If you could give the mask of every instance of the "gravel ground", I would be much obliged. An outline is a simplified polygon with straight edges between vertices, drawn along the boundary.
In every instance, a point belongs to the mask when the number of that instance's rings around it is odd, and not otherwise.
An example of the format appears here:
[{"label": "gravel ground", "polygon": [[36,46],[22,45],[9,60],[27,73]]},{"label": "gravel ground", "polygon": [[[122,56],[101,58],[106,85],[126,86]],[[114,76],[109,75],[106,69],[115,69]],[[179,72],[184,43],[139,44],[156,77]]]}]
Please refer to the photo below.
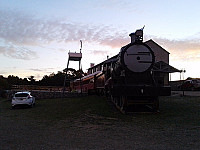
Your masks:
[{"label": "gravel ground", "polygon": [[[12,110],[3,106],[1,107],[0,130],[0,150],[9,150],[13,149],[20,150],[31,150],[68,149],[76,150],[95,149],[107,149],[111,150],[118,149],[147,149],[156,150],[160,149],[173,150],[177,149],[200,150],[200,120],[199,111],[200,105],[194,107],[194,111],[190,110],[192,115],[189,121],[185,121],[184,116],[189,117],[183,114],[183,118],[179,115],[174,116],[173,111],[167,112],[172,109],[170,100],[164,100],[161,104],[161,109],[160,113],[154,114],[143,113],[139,114],[138,113],[129,115],[128,118],[131,118],[131,121],[124,120],[117,117],[106,117],[96,114],[91,114],[88,112],[82,114],[82,115],[69,118],[52,123],[49,123],[48,120],[40,120],[32,118],[31,119],[24,115],[15,115],[16,110]],[[200,101],[195,99],[193,102],[199,104]],[[31,109],[37,109],[37,105],[36,107]],[[30,109],[22,109],[25,111]],[[190,121],[194,119],[194,123]],[[6,101],[1,103],[7,103]],[[184,124],[181,124],[182,120]]]}]

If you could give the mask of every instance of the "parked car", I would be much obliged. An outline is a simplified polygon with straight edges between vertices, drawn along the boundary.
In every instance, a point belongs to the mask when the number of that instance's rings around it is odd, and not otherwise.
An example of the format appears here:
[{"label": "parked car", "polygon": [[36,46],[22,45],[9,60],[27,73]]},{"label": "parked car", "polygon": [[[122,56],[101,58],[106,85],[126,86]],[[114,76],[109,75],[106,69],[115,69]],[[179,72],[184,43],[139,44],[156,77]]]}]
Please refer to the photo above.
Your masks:
[{"label": "parked car", "polygon": [[184,90],[182,89],[187,90],[193,90],[191,91],[196,90],[200,88],[200,81],[196,79],[191,79],[193,80],[187,80],[185,81],[181,84],[177,86],[178,88]]},{"label": "parked car", "polygon": [[35,104],[35,97],[32,96],[30,92],[18,92],[16,93],[15,93],[12,99],[11,106],[12,104],[12,108],[13,108],[18,105],[29,105],[27,106],[33,107]]},{"label": "parked car", "polygon": [[200,89],[200,80],[198,79],[192,79],[193,84],[195,89]]}]

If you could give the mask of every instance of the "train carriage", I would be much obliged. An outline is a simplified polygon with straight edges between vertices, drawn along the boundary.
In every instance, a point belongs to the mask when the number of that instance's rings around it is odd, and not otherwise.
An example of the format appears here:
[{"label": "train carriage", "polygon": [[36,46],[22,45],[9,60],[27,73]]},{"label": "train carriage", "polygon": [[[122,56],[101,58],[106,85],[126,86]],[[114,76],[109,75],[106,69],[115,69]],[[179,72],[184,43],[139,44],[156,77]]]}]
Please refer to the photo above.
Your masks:
[{"label": "train carriage", "polygon": [[71,82],[70,86],[71,88],[72,89],[78,92],[79,93],[81,92],[91,94],[103,94],[104,88],[104,76],[102,71],[97,71],[97,72],[90,74],[81,78],[81,82],[80,79],[77,79]]}]

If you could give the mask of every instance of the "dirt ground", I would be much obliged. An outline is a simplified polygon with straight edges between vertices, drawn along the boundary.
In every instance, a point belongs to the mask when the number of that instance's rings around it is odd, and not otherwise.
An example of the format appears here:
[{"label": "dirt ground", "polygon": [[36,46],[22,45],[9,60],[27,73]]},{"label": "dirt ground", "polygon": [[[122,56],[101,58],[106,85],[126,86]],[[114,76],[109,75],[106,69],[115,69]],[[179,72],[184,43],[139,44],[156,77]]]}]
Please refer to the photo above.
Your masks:
[{"label": "dirt ground", "polygon": [[[92,149],[96,150],[107,149],[111,150],[120,149],[139,149],[164,150],[162,149],[171,150],[179,149],[190,150],[200,150],[200,99],[198,98],[187,97],[182,99],[178,97],[176,98],[165,98],[160,101],[160,113],[134,113],[126,116],[125,119],[120,119],[117,115],[114,117],[106,117],[96,113],[85,112],[79,116],[71,118],[64,119],[51,123],[44,119],[42,120],[38,119],[33,116],[16,113],[19,110],[12,110],[6,106],[8,106],[8,102],[1,102],[0,113],[0,150],[9,150],[13,149],[22,150],[32,150],[61,149],[79,150]],[[36,110],[41,106],[37,106],[31,109]],[[26,111],[30,108],[26,108],[21,111]]]}]

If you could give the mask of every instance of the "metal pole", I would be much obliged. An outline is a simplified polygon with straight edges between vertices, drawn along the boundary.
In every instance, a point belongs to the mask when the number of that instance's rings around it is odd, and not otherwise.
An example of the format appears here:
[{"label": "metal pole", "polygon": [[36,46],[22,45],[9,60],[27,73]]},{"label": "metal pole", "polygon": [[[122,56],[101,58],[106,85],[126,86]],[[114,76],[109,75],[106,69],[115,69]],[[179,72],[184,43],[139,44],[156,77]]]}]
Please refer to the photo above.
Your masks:
[{"label": "metal pole", "polygon": [[69,59],[68,57],[67,67],[66,71],[65,76],[63,87],[63,95],[62,95],[64,98],[65,89],[67,77],[67,73],[69,64]]},{"label": "metal pole", "polygon": [[[183,85],[184,83],[184,73],[186,72],[184,68],[183,70]],[[183,97],[184,95],[184,87],[183,89]]]},{"label": "metal pole", "polygon": [[[182,87],[181,85],[182,92],[182,96],[184,96],[184,80],[182,80]],[[180,75],[180,83],[181,81],[181,75],[183,71],[184,70],[181,70]]]},{"label": "metal pole", "polygon": [[182,69],[180,72],[180,80],[181,82],[181,77]]},{"label": "metal pole", "polygon": [[80,40],[81,45],[80,52],[81,54],[82,46],[82,40]]},{"label": "metal pole", "polygon": [[81,70],[81,66],[80,68],[81,64],[81,59],[79,62],[79,66],[80,78],[80,82],[81,94],[82,97],[82,83],[81,76],[82,78]]},{"label": "metal pole", "polygon": [[[81,60],[80,59],[79,64],[80,78],[80,83],[81,93],[81,97],[82,95],[82,83],[81,76],[82,78],[81,68],[82,70],[81,65]],[[81,45],[80,52],[81,54],[82,46],[82,40],[80,40]]]}]

